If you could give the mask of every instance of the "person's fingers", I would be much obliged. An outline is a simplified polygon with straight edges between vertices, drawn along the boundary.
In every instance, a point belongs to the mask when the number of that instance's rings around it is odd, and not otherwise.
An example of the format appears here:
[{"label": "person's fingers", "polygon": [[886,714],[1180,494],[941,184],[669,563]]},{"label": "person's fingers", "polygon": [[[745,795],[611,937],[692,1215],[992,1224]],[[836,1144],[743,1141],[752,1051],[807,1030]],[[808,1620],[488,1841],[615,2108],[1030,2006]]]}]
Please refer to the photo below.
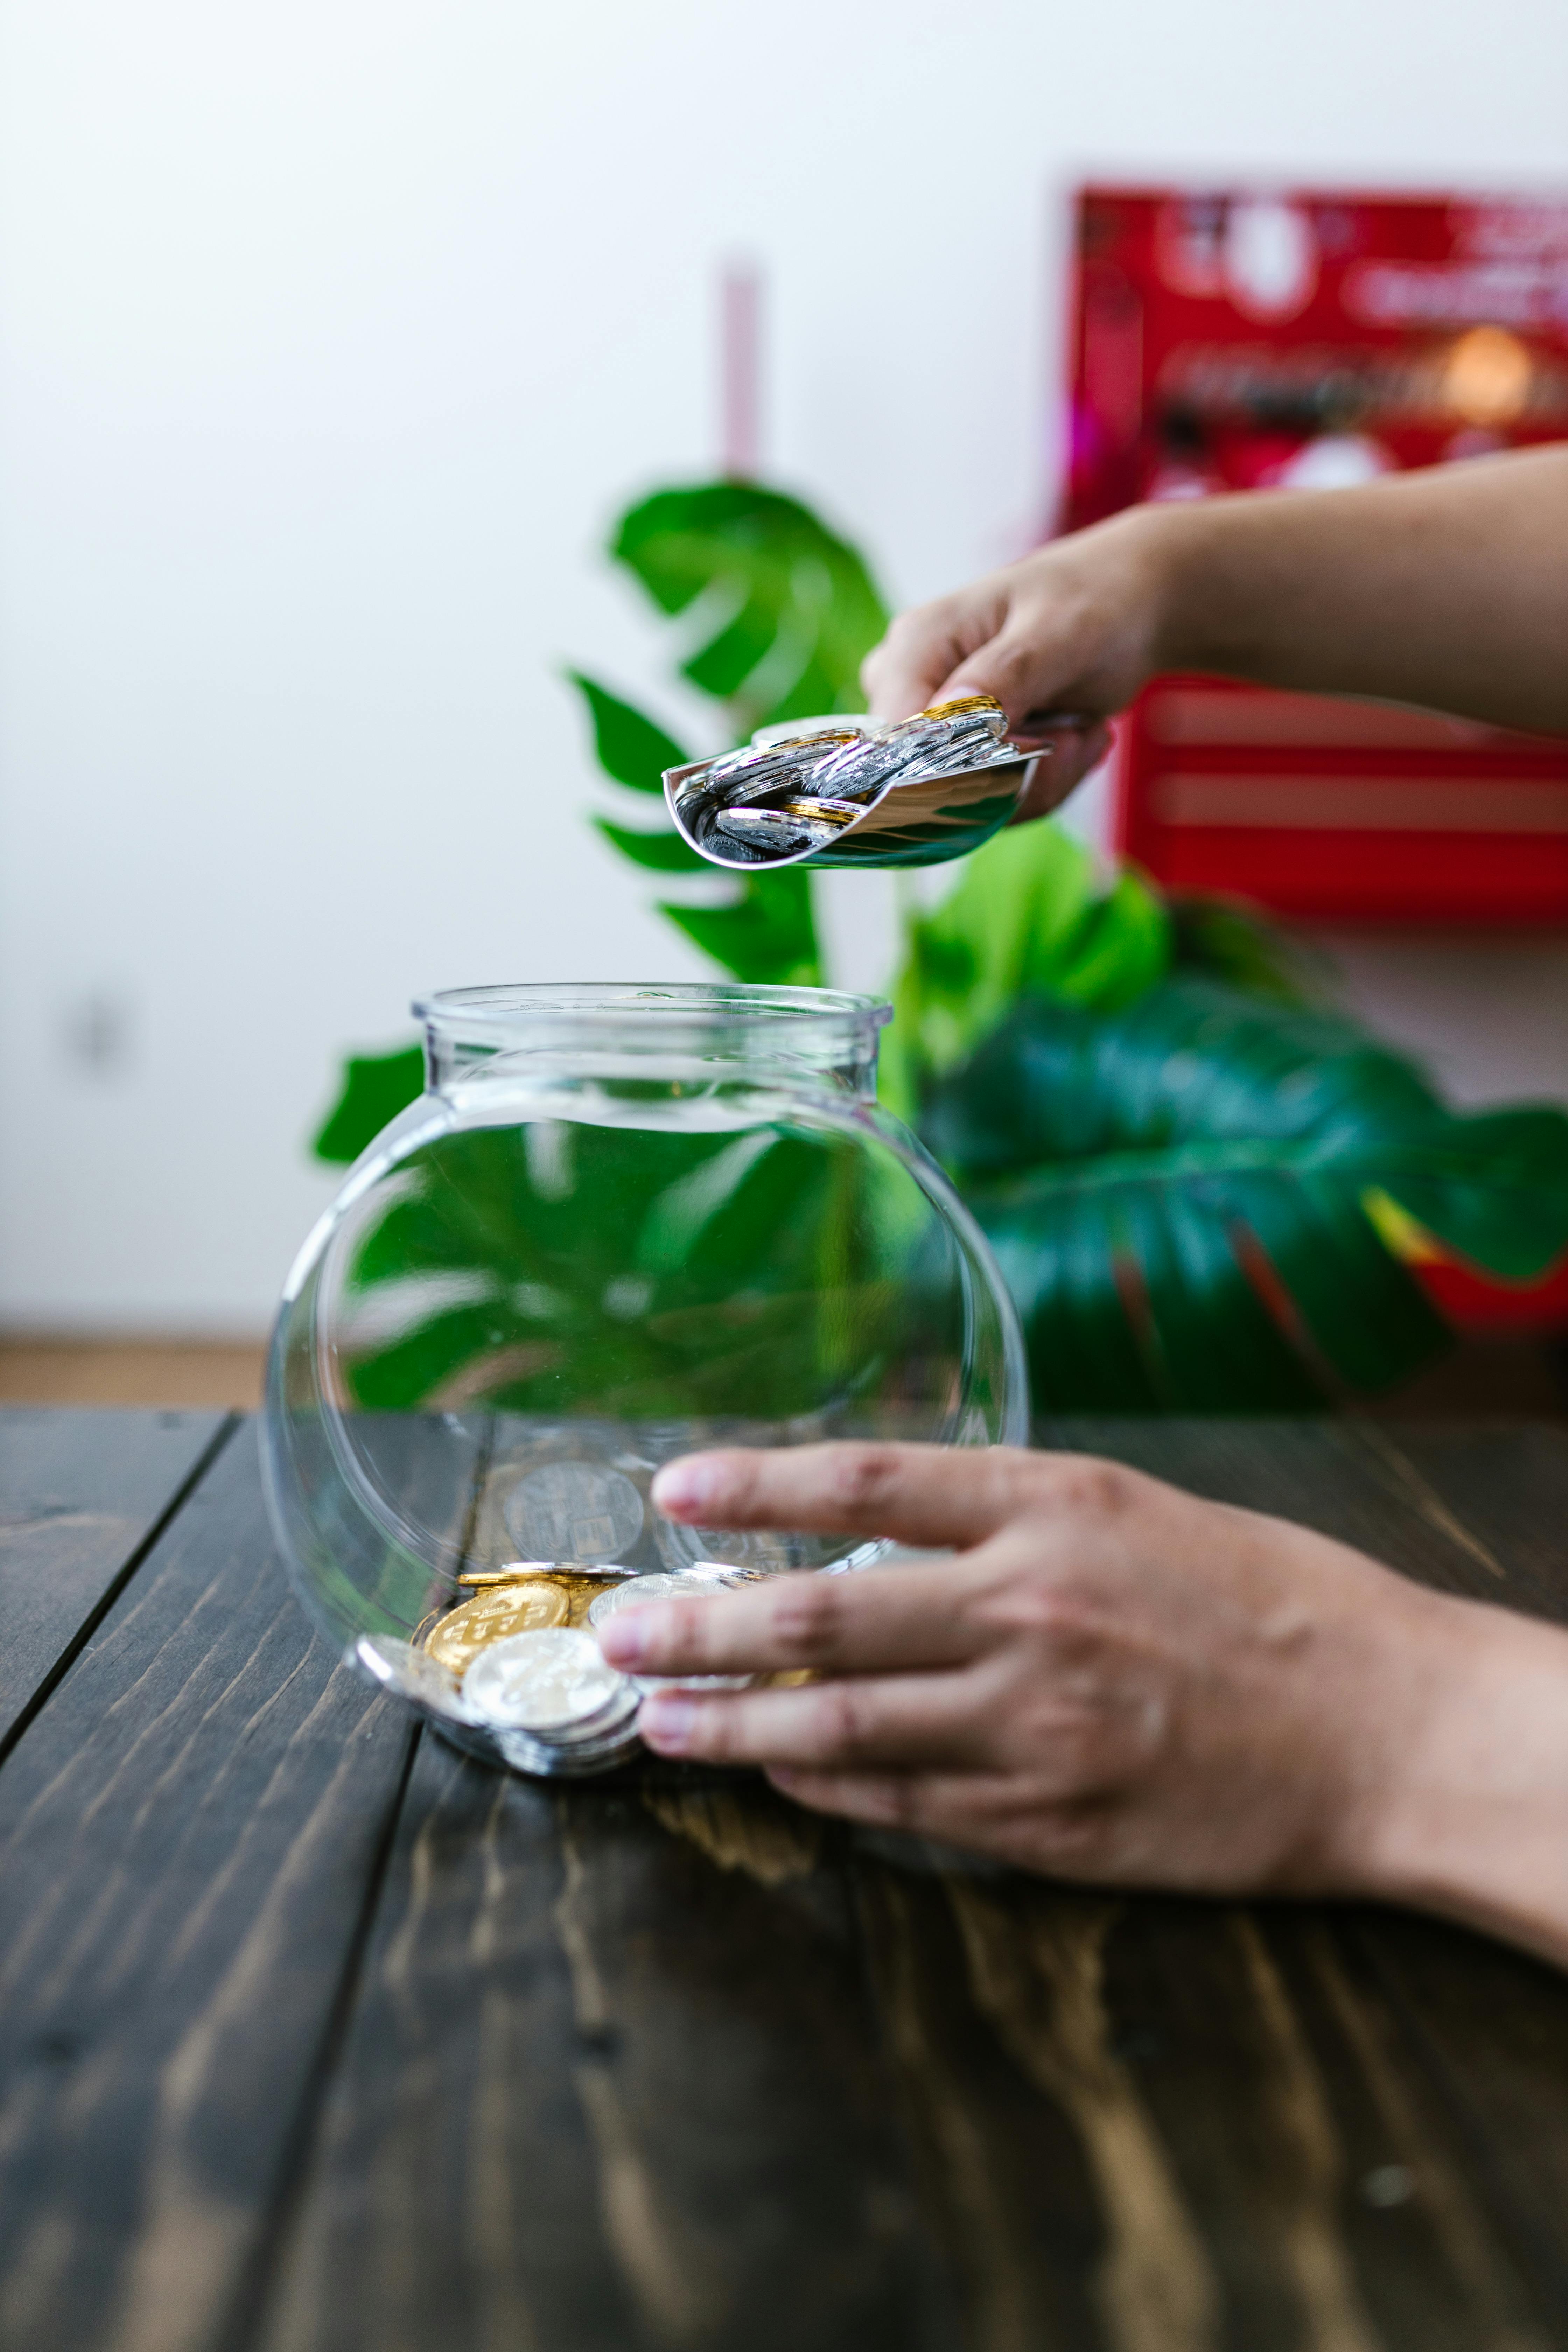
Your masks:
[{"label": "person's fingers", "polygon": [[963,655],[944,631],[916,646],[887,638],[865,658],[861,670],[861,684],[871,717],[883,721],[899,721],[924,709],[935,699],[935,686]]},{"label": "person's fingers", "polygon": [[1005,624],[1006,597],[997,589],[983,582],[961,594],[898,614],[881,643],[866,656],[860,677],[872,715],[881,720],[901,720],[937,700],[937,688],[956,665],[984,644]]},{"label": "person's fingers", "polygon": [[1027,822],[1051,813],[1109,754],[1114,741],[1110,729],[1103,723],[1091,728],[1063,730],[1049,739],[1049,748],[1038,764],[1028,791],[1012,822]]},{"label": "person's fingers", "polygon": [[1030,714],[1074,706],[1063,697],[1071,675],[1053,631],[1042,626],[1039,615],[1014,613],[1004,628],[964,657],[939,682],[931,699],[940,702],[976,694],[989,694],[1004,706],[1011,736],[1026,730]]},{"label": "person's fingers", "polygon": [[800,1685],[730,1695],[672,1688],[653,1690],[643,1700],[637,1730],[647,1745],[660,1755],[713,1763],[839,1770],[866,1767],[977,1763],[984,1751],[990,1714],[983,1679],[973,1674],[950,1673],[837,1678]]},{"label": "person's fingers", "polygon": [[984,1644],[956,1601],[953,1571],[951,1566],[873,1569],[843,1577],[786,1572],[760,1585],[720,1596],[622,1606],[599,1630],[605,1658],[624,1671],[657,1675],[765,1673],[806,1666],[830,1671],[863,1672],[952,1664],[973,1656]]},{"label": "person's fingers", "polygon": [[652,1500],[668,1517],[709,1528],[776,1528],[890,1537],[921,1548],[975,1545],[997,1529],[1030,1498],[1042,1476],[1039,1459],[1020,1449],[841,1442],[777,1449],[728,1449],[681,1457],[662,1468],[653,1483]]}]

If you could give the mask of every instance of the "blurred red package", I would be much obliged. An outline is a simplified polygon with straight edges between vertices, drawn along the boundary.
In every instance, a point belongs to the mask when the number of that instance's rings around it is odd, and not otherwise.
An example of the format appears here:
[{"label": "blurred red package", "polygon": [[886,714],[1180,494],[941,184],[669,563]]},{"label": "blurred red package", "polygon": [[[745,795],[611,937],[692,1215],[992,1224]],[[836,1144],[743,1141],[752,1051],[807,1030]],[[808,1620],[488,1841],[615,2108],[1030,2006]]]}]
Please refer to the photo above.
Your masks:
[{"label": "blurred red package", "polygon": [[[1383,473],[1568,436],[1568,201],[1089,186],[1079,194],[1070,344],[1070,442],[1062,527],[1075,529],[1137,500],[1198,498],[1220,490],[1346,486]],[[1296,918],[1405,924],[1556,925],[1568,919],[1568,743],[1366,702],[1301,697],[1196,677],[1155,680],[1118,729],[1116,845],[1169,887],[1242,896]]]}]

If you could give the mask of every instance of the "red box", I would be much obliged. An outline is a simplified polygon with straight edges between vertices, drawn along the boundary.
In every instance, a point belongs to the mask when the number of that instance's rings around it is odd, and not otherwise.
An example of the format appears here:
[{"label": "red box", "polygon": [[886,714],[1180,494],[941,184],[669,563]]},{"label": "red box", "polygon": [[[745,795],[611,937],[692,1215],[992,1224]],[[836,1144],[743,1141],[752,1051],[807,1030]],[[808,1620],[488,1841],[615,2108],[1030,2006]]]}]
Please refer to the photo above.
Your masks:
[{"label": "red box", "polygon": [[[1197,498],[1218,490],[1346,484],[1388,471],[1568,436],[1568,202],[1089,187],[1079,194],[1072,331],[1072,436],[1063,527],[1077,528],[1137,500]],[[1192,677],[1154,681],[1118,730],[1117,845],[1170,887],[1239,894],[1292,916],[1405,924],[1560,924],[1568,919],[1568,744],[1375,703],[1322,699]]]}]

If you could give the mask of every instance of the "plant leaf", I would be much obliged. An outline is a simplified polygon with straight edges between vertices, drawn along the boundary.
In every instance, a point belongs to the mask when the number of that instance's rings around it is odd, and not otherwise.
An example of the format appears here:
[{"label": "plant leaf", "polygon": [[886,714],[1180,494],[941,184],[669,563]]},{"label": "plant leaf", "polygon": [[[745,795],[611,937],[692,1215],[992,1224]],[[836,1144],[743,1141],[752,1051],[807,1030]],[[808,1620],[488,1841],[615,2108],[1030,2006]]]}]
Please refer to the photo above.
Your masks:
[{"label": "plant leaf", "polygon": [[424,1051],[417,1044],[378,1055],[351,1056],[345,1060],[340,1095],[311,1143],[314,1157],[331,1164],[351,1164],[392,1119],[424,1091]]},{"label": "plant leaf", "polygon": [[1385,1387],[1415,1371],[1446,1345],[1447,1329],[1367,1214],[1366,1196],[1381,1192],[1477,1265],[1516,1280],[1542,1271],[1568,1244],[1568,1115],[1544,1108],[1459,1117],[1445,1109],[1415,1066],[1345,1022],[1318,1012],[1286,1012],[1205,981],[1171,979],[1122,1011],[1099,1015],[1038,996],[1025,1002],[967,1064],[931,1089],[921,1131],[957,1178],[994,1244],[1025,1319],[1037,1397],[1060,1410],[1283,1410]]},{"label": "plant leaf", "polygon": [[1167,906],[1154,889],[1132,868],[1124,868],[1108,893],[1095,900],[1054,953],[1037,945],[1026,960],[1022,987],[1094,1009],[1112,1012],[1134,1001],[1164,976],[1172,958],[1172,924]]},{"label": "plant leaf", "polygon": [[583,695],[593,723],[596,756],[602,768],[614,781],[635,790],[662,795],[664,771],[688,763],[691,756],[660,728],[636,709],[580,671],[569,670],[565,675]]},{"label": "plant leaf", "polygon": [[[1404,1211],[1459,1256],[1506,1281],[1523,1282],[1537,1278],[1566,1245],[1561,1205],[1568,1181],[1567,1121],[1557,1108],[1524,1106],[1449,1119],[1446,1135],[1415,1139],[1408,1158],[1392,1158],[1380,1185]],[[1477,1183],[1477,1166],[1485,1168],[1484,1181]]]},{"label": "plant leaf", "polygon": [[754,484],[726,481],[665,489],[638,503],[623,517],[609,551],[633,572],[660,610],[672,616],[712,602],[717,623],[682,665],[687,678],[725,704],[738,737],[785,718],[864,708],[858,677],[862,659],[886,631],[888,614],[861,556],[800,501]]},{"label": "plant leaf", "polygon": [[591,819],[596,829],[620,854],[644,868],[662,873],[700,874],[711,877],[715,872],[673,827],[646,830],[626,828],[596,814]]},{"label": "plant leaf", "polygon": [[893,992],[898,1055],[903,1058],[894,1090],[915,1094],[928,1074],[948,1071],[975,1049],[1025,992],[1058,996],[1089,1006],[1114,1008],[1135,999],[1164,974],[1170,958],[1170,924],[1162,901],[1140,876],[1125,871],[1107,894],[1097,890],[1092,858],[1078,842],[1047,820],[1006,829],[963,863],[958,884],[931,913],[907,920],[907,954]]},{"label": "plant leaf", "polygon": [[703,951],[742,982],[817,987],[823,981],[807,874],[793,867],[778,873],[746,877],[741,896],[732,905],[716,908],[682,906],[662,901],[658,908]]},{"label": "plant leaf", "polygon": [[545,1120],[435,1133],[407,1155],[391,1192],[359,1233],[337,1334],[340,1368],[356,1402],[380,1410],[453,1410],[482,1402],[501,1411],[640,1417],[783,1415],[809,1399],[839,1410],[857,1382],[884,1381],[890,1356],[930,1337],[930,1320],[902,1276],[911,1238],[867,1213],[881,1175],[859,1144],[764,1124],[740,1134]]},{"label": "plant leaf", "polygon": [[1331,1003],[1333,996],[1332,969],[1327,958],[1306,941],[1271,923],[1258,908],[1223,899],[1193,895],[1174,897],[1165,902],[1172,925],[1172,969],[1219,980],[1257,997],[1292,1006]]}]

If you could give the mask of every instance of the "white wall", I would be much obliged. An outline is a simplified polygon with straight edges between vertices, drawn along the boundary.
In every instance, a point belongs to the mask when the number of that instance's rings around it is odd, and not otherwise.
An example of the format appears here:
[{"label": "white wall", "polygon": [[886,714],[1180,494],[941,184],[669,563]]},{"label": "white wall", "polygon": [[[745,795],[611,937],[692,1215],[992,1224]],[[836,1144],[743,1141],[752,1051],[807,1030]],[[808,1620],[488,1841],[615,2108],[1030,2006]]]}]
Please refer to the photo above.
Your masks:
[{"label": "white wall", "polygon": [[[66,1326],[260,1327],[293,1247],[331,1184],[302,1152],[342,1046],[395,1039],[416,987],[481,979],[695,974],[698,961],[644,908],[645,887],[584,829],[590,763],[552,667],[569,656],[635,686],[659,677],[650,625],[594,554],[605,520],[636,488],[710,469],[715,454],[712,280],[725,253],[751,253],[769,273],[772,466],[860,535],[897,598],[926,595],[1025,543],[1046,500],[1062,190],[1084,169],[1500,185],[1561,170],[1568,27],[1560,0],[604,0],[574,9],[494,0],[8,1],[0,35],[0,1318]],[[887,925],[878,885],[831,909],[854,979],[874,980]]]}]

